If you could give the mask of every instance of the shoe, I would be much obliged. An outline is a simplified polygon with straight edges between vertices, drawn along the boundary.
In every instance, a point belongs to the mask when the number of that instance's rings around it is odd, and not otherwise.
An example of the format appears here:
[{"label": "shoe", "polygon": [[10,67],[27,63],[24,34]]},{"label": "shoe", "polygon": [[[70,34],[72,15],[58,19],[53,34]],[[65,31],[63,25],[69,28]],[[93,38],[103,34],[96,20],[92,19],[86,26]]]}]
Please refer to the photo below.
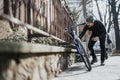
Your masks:
[{"label": "shoe", "polygon": [[103,66],[105,65],[102,61],[100,65]]},{"label": "shoe", "polygon": [[97,59],[93,59],[91,62],[91,64],[93,64],[97,62]]}]

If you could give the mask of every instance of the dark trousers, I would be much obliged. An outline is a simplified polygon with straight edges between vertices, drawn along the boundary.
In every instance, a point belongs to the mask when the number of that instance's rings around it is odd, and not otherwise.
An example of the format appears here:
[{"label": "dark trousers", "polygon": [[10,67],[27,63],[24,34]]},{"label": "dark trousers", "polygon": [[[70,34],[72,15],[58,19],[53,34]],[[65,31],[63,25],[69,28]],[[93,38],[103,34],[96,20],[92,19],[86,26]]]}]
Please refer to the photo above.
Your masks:
[{"label": "dark trousers", "polygon": [[[101,54],[101,62],[104,62],[105,58],[106,51],[105,50],[105,38],[100,38],[100,42]],[[93,47],[96,42],[97,41],[93,41],[92,38],[92,36],[89,40],[88,47],[91,53],[92,58],[95,59],[96,57],[96,53],[95,55],[94,51]]]}]

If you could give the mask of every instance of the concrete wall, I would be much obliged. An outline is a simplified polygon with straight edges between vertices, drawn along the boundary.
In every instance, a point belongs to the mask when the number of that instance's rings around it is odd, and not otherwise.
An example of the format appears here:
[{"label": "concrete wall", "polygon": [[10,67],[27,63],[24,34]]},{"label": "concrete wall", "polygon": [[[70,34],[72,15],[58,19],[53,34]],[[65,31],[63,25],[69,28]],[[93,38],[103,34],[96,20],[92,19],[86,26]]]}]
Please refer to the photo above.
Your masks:
[{"label": "concrete wall", "polygon": [[[74,63],[74,58],[72,58],[76,55],[72,54],[69,54],[65,53],[63,54],[56,54],[38,55],[40,56],[32,55],[33,56],[24,55],[20,56],[11,54],[12,56],[8,55],[10,56],[0,56],[0,80],[51,80],[56,76],[63,70],[67,68],[70,64]],[[72,57],[69,57],[70,56]]]},{"label": "concrete wall", "polygon": [[[18,47],[22,52],[14,52],[14,48],[10,48],[11,45],[13,44],[6,46],[8,48],[5,48],[4,43],[0,43],[0,80],[51,80],[61,72],[67,68],[69,66],[75,62],[75,54],[67,50],[66,52],[64,47],[64,51],[59,49],[61,47],[49,46],[48,47],[47,45],[45,49],[44,46],[46,45],[40,45],[39,43],[39,46],[36,44],[28,44],[28,46],[26,46],[27,43],[24,43],[26,45],[22,47],[22,48]],[[35,47],[38,52],[37,47],[41,47],[40,46],[44,48],[44,49],[41,53],[35,52],[34,48],[30,53],[29,50],[25,49],[28,51],[23,52],[25,50],[22,50],[22,49],[26,47],[29,47],[29,49],[31,45],[31,49]],[[52,51],[47,52],[43,52],[45,51],[50,49],[50,47]],[[18,44],[13,43],[17,49]],[[2,45],[4,50],[1,50],[2,48],[1,49]],[[8,51],[11,50],[11,52],[6,52],[4,51]],[[40,48],[38,49],[40,50],[42,49]],[[56,49],[56,50],[53,49],[57,48]],[[9,44],[8,42],[7,44]],[[36,47],[34,46],[36,45]]]}]

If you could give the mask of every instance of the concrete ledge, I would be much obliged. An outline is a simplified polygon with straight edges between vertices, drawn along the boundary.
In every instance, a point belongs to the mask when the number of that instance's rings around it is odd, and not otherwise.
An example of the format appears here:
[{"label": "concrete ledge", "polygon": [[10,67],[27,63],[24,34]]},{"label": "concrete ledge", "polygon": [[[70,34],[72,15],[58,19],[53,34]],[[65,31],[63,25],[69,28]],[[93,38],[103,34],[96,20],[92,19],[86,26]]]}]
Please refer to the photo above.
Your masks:
[{"label": "concrete ledge", "polygon": [[28,43],[22,42],[19,43],[15,42],[0,42],[0,53],[4,52],[15,53],[49,53],[64,52],[76,52],[76,49],[67,48],[55,46],[51,46],[47,45],[39,44]]}]

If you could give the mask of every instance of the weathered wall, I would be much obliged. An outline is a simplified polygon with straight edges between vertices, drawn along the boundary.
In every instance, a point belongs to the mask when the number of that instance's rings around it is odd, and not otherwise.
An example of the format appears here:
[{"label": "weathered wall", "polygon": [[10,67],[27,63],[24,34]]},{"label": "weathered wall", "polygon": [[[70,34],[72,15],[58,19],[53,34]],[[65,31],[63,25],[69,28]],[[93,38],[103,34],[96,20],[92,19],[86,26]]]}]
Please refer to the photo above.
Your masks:
[{"label": "weathered wall", "polygon": [[33,55],[29,54],[24,54],[20,55],[16,54],[4,54],[4,56],[1,52],[0,57],[0,80],[52,80],[53,78],[54,77],[58,75],[61,71],[67,68],[70,64],[74,63],[75,58],[74,60],[75,55],[74,54],[60,53],[62,54],[57,53],[51,54],[50,53],[46,54],[31,54]]},{"label": "weathered wall", "polygon": [[[71,17],[70,12],[67,11],[69,10],[65,8],[67,7],[63,7],[60,0],[0,0],[0,4],[3,4],[1,5],[0,6],[0,14],[7,14],[11,16],[12,17],[14,17],[27,24],[29,24],[36,27],[37,28],[42,30],[59,38],[66,41],[70,41],[69,36],[66,36],[63,31],[64,31],[65,28],[71,25],[73,25],[73,19]],[[27,35],[28,33],[28,41],[30,42],[32,37],[37,37],[35,33],[36,32],[33,32],[29,30],[22,26],[10,23],[12,25],[10,25],[13,31],[19,30],[19,29],[23,31],[24,33],[25,31]],[[37,35],[41,36],[40,34]]]},{"label": "weathered wall", "polygon": [[0,20],[0,39],[2,39],[6,38],[12,34],[12,31],[8,22],[4,20],[2,20],[4,21]]}]

